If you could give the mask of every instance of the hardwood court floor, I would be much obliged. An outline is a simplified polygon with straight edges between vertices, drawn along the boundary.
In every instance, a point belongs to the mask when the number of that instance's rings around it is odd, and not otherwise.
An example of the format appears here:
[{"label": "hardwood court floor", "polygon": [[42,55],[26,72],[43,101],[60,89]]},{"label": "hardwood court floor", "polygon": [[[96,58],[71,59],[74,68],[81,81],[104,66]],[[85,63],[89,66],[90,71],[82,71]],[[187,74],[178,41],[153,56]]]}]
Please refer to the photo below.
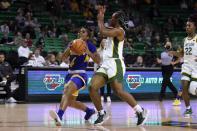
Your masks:
[{"label": "hardwood court floor", "polygon": [[[139,101],[139,104],[146,108],[150,110],[150,115],[146,123],[143,127],[138,127],[134,124],[136,124],[136,120],[135,115],[133,111],[126,103],[120,102],[113,102],[110,104],[105,103],[104,106],[111,118],[102,126],[94,126],[91,124],[96,118],[96,114],[92,117],[89,123],[85,122],[83,118],[85,113],[74,109],[68,108],[68,109],[65,115],[64,126],[60,127],[56,127],[53,122],[48,115],[48,111],[52,109],[56,110],[58,105],[53,103],[47,104],[49,103],[41,104],[0,104],[0,131],[190,131],[197,130],[197,100],[192,100],[191,104],[194,112],[192,118],[184,118],[182,115],[185,109],[184,105],[179,106],[175,107],[172,106],[172,101],[165,101],[161,103],[157,101]],[[85,103],[91,107],[94,106],[90,103]]]}]

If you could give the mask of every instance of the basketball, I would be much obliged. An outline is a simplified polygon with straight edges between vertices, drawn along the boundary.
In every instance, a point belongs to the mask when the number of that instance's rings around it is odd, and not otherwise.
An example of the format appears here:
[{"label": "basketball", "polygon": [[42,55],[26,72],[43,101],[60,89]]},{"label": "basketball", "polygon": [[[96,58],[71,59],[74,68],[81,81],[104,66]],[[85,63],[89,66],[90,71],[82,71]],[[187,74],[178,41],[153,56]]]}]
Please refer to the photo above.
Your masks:
[{"label": "basketball", "polygon": [[86,45],[85,41],[84,41],[81,39],[75,39],[72,43],[70,47],[71,51],[72,51],[78,55],[82,55],[86,50]]}]

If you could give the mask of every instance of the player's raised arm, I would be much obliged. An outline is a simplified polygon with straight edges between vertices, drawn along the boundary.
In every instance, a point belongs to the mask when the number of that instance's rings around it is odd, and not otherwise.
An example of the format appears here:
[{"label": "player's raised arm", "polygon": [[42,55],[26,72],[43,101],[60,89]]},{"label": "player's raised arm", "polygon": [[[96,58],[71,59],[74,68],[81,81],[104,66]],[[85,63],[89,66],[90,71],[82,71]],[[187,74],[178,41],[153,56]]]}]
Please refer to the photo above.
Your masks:
[{"label": "player's raised arm", "polygon": [[[105,10],[106,10],[104,6],[102,6],[98,8],[98,13],[97,17],[98,23],[99,32],[103,35],[109,37],[115,37],[124,36],[124,31],[122,29],[118,28],[107,29],[104,25],[104,16]],[[112,21],[117,22],[115,14],[114,15],[114,19],[113,17],[111,18],[115,20]]]}]

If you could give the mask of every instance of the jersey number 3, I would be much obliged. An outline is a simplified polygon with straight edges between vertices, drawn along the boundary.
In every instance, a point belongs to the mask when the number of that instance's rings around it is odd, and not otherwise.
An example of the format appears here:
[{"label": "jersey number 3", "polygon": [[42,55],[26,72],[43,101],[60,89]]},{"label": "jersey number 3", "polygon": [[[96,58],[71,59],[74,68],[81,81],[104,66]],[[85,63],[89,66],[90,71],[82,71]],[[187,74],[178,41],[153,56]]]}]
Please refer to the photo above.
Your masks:
[{"label": "jersey number 3", "polygon": [[185,47],[185,54],[188,55],[192,55],[192,48],[191,47],[187,47],[186,49]]}]

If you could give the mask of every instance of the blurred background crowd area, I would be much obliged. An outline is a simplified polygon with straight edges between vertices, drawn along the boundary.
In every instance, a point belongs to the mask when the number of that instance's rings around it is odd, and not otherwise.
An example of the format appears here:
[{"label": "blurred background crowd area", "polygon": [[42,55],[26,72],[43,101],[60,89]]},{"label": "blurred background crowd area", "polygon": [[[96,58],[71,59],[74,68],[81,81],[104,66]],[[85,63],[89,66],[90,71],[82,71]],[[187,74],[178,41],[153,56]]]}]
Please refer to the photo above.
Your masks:
[{"label": "blurred background crowd area", "polygon": [[[81,27],[86,27],[91,30],[92,36],[91,40],[98,48],[101,41],[101,39],[98,33],[97,21],[96,16],[97,16],[96,5],[101,1],[95,0],[0,0],[0,50],[6,53],[6,61],[8,61],[14,69],[15,68],[23,64],[38,66],[67,66],[68,61],[62,62],[61,60],[61,56],[68,43],[77,37],[78,32]],[[183,39],[186,35],[185,30],[185,23],[189,15],[197,12],[197,0],[123,0],[125,1],[117,0],[104,0],[102,3],[106,5],[107,9],[105,17],[105,24],[107,27],[111,16],[114,11],[123,10],[126,12],[128,21],[127,22],[127,33],[124,48],[124,59],[127,67],[156,67],[160,66],[157,62],[157,58],[163,50],[163,43],[167,41],[172,42],[173,49],[176,50],[180,48],[183,44]],[[34,57],[35,56],[39,57],[36,64]]]}]

